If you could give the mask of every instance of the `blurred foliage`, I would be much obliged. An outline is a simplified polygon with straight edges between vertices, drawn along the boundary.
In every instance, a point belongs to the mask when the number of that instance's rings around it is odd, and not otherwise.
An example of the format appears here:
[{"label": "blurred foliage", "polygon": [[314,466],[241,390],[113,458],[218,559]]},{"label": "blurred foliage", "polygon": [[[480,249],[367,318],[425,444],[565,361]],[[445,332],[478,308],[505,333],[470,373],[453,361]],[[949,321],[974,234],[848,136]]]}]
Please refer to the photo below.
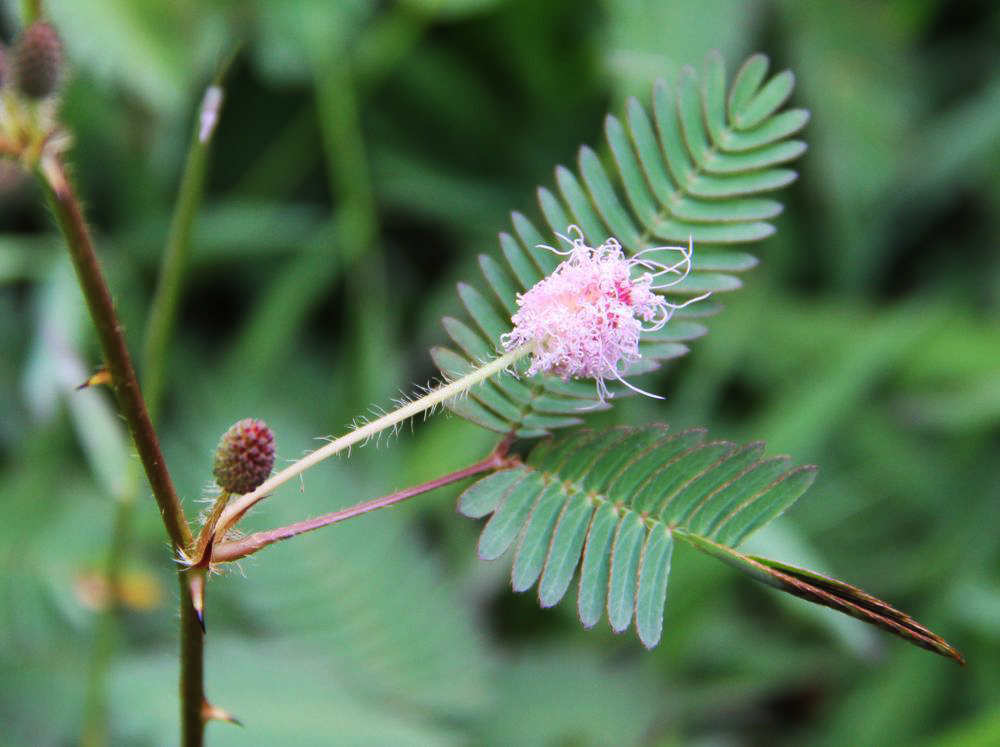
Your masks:
[{"label": "blurred foliage", "polygon": [[[225,50],[241,39],[199,217],[178,330],[171,347],[161,428],[168,461],[191,514],[210,475],[211,449],[222,431],[240,417],[264,417],[277,433],[279,456],[293,458],[364,411],[435,372],[426,349],[444,341],[438,318],[456,311],[454,282],[474,276],[478,252],[494,253],[510,209],[533,211],[532,190],[586,143],[600,147],[604,112],[622,113],[627,93],[648,101],[650,83],[720,48],[731,70],[757,49],[797,74],[793,104],[813,111],[800,175],[754,269],[688,356],[643,382],[669,400],[632,399],[589,419],[595,424],[669,422],[674,427],[706,426],[727,439],[755,439],[822,467],[816,485],[791,513],[753,539],[753,551],[834,573],[896,604],[948,637],[970,660],[964,669],[795,600],[785,600],[685,548],[678,550],[661,646],[648,654],[634,638],[580,629],[570,601],[547,611],[507,588],[508,560],[483,565],[474,555],[478,526],[453,514],[456,487],[265,552],[209,586],[208,693],[248,727],[210,726],[212,744],[989,745],[1000,743],[1000,542],[1000,229],[1000,11],[990,2],[765,0],[595,0],[219,1],[169,0],[47,0],[75,67],[62,109],[77,141],[72,160],[133,350],[138,349],[196,105]],[[111,689],[113,744],[175,744],[176,594],[162,528],[148,499],[137,510],[124,588],[103,590],[98,575],[128,454],[106,392],[72,392],[97,362],[97,350],[47,214],[29,183],[5,167],[0,176],[0,628],[0,743],[42,745],[74,743],[79,730],[96,609],[113,593],[127,606],[117,636]],[[304,491],[286,489],[255,513],[255,528],[327,511],[464,465],[488,452],[491,436],[458,418],[439,417],[306,476]],[[4,39],[18,30],[20,2],[5,2]]]}]

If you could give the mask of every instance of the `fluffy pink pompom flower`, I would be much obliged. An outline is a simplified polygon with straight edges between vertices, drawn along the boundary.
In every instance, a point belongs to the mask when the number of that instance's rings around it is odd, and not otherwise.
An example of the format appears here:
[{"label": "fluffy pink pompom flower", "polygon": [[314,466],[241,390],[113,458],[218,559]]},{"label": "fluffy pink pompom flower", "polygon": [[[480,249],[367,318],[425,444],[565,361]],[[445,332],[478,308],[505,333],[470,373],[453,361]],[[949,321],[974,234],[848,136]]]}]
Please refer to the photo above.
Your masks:
[{"label": "fluffy pink pompom flower", "polygon": [[[602,402],[611,395],[604,380],[613,377],[637,392],[659,398],[624,381],[621,374],[640,357],[639,342],[641,334],[663,328],[675,310],[704,298],[707,294],[680,304],[672,304],[656,291],[679,283],[690,271],[692,247],[653,247],[628,258],[617,240],[612,237],[596,248],[588,246],[578,226],[571,226],[568,231],[576,237],[558,236],[572,246],[564,253],[546,245],[541,247],[568,257],[553,272],[517,298],[519,309],[512,317],[514,329],[500,338],[507,351],[526,344],[533,344],[529,374],[546,373],[566,378],[594,378],[597,383],[598,396]],[[652,252],[679,251],[682,259],[672,265],[647,258]],[[660,276],[674,276],[665,283],[653,283]]]}]

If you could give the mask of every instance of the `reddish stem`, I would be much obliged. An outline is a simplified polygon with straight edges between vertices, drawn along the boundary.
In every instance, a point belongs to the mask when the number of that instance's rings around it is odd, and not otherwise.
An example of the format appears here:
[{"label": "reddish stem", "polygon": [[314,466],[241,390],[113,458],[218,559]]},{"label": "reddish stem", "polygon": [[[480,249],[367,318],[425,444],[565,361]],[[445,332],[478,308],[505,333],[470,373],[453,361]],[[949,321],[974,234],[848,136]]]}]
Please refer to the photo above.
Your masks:
[{"label": "reddish stem", "polygon": [[225,562],[237,560],[257,552],[270,544],[390,506],[435,489],[493,469],[508,466],[514,462],[505,455],[511,439],[505,439],[488,457],[478,463],[427,482],[337,511],[282,527],[254,533],[240,539],[217,544],[212,551],[211,562]]},{"label": "reddish stem", "polygon": [[192,541],[192,535],[159,446],[158,439],[147,410],[124,336],[123,327],[116,313],[111,294],[105,282],[78,200],[58,156],[43,160],[41,171],[44,186],[48,188],[48,196],[58,223],[63,234],[102,349],[116,399],[146,473],[167,532],[176,550],[186,550]]},{"label": "reddish stem", "polygon": [[[58,156],[42,157],[38,172],[63,235],[99,340],[117,402],[143,466],[175,553],[188,550],[192,541],[192,535],[161,451],[138,381],[124,335],[124,329],[116,313],[110,291],[105,281],[80,204]],[[186,747],[199,747],[203,744],[204,726],[201,710],[204,701],[203,684],[203,650],[202,629],[187,591],[185,570],[178,569],[181,592],[181,686],[182,744]]]}]

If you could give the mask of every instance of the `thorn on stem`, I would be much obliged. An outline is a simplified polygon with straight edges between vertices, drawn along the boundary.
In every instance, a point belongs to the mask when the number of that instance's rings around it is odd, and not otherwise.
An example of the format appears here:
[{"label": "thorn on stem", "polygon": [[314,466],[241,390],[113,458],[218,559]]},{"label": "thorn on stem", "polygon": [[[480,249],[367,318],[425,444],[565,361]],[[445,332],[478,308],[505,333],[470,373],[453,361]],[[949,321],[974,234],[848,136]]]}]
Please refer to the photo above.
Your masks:
[{"label": "thorn on stem", "polygon": [[88,388],[98,386],[110,386],[112,382],[110,372],[103,366],[76,388],[76,392]]},{"label": "thorn on stem", "polygon": [[202,718],[205,723],[213,720],[226,722],[240,727],[244,727],[244,723],[228,712],[211,704],[206,699],[202,706]]},{"label": "thorn on stem", "polygon": [[205,569],[196,567],[189,570],[188,588],[190,595],[193,608],[195,612],[203,633],[206,633],[206,628],[204,620],[204,601],[205,579]]}]

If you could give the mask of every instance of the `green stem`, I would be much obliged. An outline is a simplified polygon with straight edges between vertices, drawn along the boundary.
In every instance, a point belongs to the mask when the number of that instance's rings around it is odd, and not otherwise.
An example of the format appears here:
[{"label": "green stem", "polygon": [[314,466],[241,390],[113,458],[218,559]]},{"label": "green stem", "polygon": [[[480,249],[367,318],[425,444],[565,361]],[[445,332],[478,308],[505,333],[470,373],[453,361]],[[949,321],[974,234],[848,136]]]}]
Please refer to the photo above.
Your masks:
[{"label": "green stem", "polygon": [[[304,247],[300,255],[286,263],[255,306],[228,354],[228,368],[234,371],[250,369],[265,373],[286,359],[304,320],[341,274],[338,246],[338,221],[336,213]],[[375,18],[368,31],[358,39],[356,64],[354,70],[356,108],[372,97],[396,67],[408,59],[430,22],[429,18],[397,3]],[[289,192],[313,166],[316,151],[311,135],[317,113],[310,104],[297,114],[243,176],[237,192]],[[269,377],[261,372],[262,381]]]},{"label": "green stem", "polygon": [[116,503],[110,541],[105,562],[105,583],[109,592],[106,606],[101,611],[95,623],[94,637],[89,660],[81,743],[82,747],[102,747],[110,743],[108,724],[105,682],[108,668],[115,646],[115,639],[117,631],[116,616],[118,609],[118,597],[123,561],[127,554],[133,514],[132,507],[135,502],[138,489],[135,469],[130,461],[127,481]]},{"label": "green stem", "polygon": [[478,463],[427,482],[414,486],[328,514],[274,529],[254,533],[240,539],[222,543],[214,548],[212,554],[212,562],[224,562],[233,561],[253,554],[267,546],[286,539],[390,506],[444,486],[508,464],[506,452],[510,440],[504,440],[494,452]]},{"label": "green stem", "polygon": [[176,317],[190,250],[192,230],[204,187],[206,166],[211,143],[211,136],[222,102],[222,88],[212,84],[205,92],[199,112],[199,116],[187,155],[180,186],[146,329],[143,365],[149,410],[155,414],[159,408],[168,344]]},{"label": "green stem", "polygon": [[[155,292],[150,306],[142,365],[142,386],[151,420],[156,423],[162,398],[166,356],[181,295],[194,220],[202,195],[209,150],[222,103],[221,81],[228,67],[228,61],[203,97],[189,147]],[[90,659],[82,741],[83,747],[99,747],[108,744],[107,714],[105,688],[106,674],[114,648],[115,623],[118,607],[114,594],[97,621],[92,653]],[[132,520],[138,489],[135,468],[131,461],[128,484],[116,503],[111,542],[105,564],[106,583],[112,591],[118,588],[122,567],[127,556]]]},{"label": "green stem", "polygon": [[198,615],[194,609],[188,583],[188,571],[181,571],[178,575],[179,583],[181,680],[180,685],[181,721],[181,744],[185,747],[200,747],[204,744],[205,710],[207,703],[204,694],[204,633]]},{"label": "green stem", "polygon": [[463,396],[473,387],[500,373],[531,352],[533,345],[527,344],[512,350],[458,379],[441,386],[389,413],[347,433],[295,462],[271,477],[256,489],[231,501],[220,518],[216,535],[220,539],[251,507],[271,493],[278,487],[298,476],[311,467],[351,446],[364,442],[387,429],[396,427],[408,419],[457,397]]},{"label": "green stem", "polygon": [[39,20],[42,15],[42,4],[41,0],[23,0],[22,5],[22,10],[23,24],[26,27]]},{"label": "green stem", "polygon": [[377,394],[373,389],[373,382],[385,377],[387,366],[392,360],[389,344],[389,306],[383,254],[378,239],[378,221],[358,98],[356,77],[353,62],[345,44],[325,44],[312,44],[312,67],[315,95],[338,240],[338,258],[346,275],[353,280],[346,285],[347,305],[352,333],[348,342],[348,354],[352,362],[352,392],[356,400],[371,401]]}]

